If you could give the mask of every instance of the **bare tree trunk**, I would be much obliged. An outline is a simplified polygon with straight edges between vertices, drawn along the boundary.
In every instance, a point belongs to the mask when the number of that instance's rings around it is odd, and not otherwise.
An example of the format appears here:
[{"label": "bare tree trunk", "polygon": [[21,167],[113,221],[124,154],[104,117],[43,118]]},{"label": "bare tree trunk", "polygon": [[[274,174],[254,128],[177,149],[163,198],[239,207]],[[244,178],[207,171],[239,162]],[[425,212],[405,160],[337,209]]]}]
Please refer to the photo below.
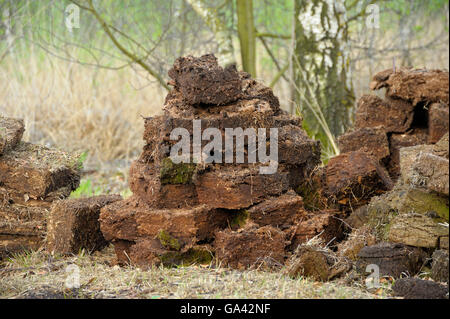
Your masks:
[{"label": "bare tree trunk", "polygon": [[[297,89],[295,100],[305,120],[305,128],[313,135],[320,139],[325,143],[329,142],[324,124],[328,126],[329,131],[335,136],[342,134],[350,125],[350,111],[354,104],[355,98],[350,71],[348,37],[348,27],[344,0],[321,0],[313,1],[295,0],[295,48],[293,56],[294,79]],[[322,113],[326,123],[321,123],[311,109],[311,105],[319,108],[318,112]]]},{"label": "bare tree trunk", "polygon": [[219,63],[225,66],[232,64],[236,62],[234,55],[234,49],[232,41],[232,36],[231,32],[227,27],[225,23],[220,18],[218,13],[215,8],[207,6],[208,1],[204,0],[185,0],[193,9],[203,20],[213,33],[218,46],[218,52],[217,52]]},{"label": "bare tree trunk", "polygon": [[254,23],[253,12],[253,0],[237,0],[238,36],[239,36],[241,55],[243,67],[244,71],[248,72],[254,77],[256,77],[256,35]]}]

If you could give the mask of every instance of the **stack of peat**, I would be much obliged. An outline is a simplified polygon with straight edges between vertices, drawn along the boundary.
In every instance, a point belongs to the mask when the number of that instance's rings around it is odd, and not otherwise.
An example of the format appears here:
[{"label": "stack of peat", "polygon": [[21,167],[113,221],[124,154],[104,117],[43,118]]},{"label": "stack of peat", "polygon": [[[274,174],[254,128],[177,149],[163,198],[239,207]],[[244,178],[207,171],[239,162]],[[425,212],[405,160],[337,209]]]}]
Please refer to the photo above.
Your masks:
[{"label": "stack of peat", "polygon": [[[131,165],[129,184],[134,196],[122,201],[116,202],[103,208],[100,215],[100,225],[104,236],[114,244],[119,264],[131,263],[145,266],[162,264],[166,265],[185,264],[218,261],[221,265],[236,268],[283,264],[290,249],[320,233],[331,238],[335,237],[333,232],[339,232],[340,222],[333,218],[337,211],[306,211],[301,197],[294,192],[306,179],[320,162],[320,143],[309,139],[301,127],[301,118],[290,116],[280,109],[279,102],[270,89],[250,78],[249,74],[237,71],[234,67],[221,68],[213,55],[205,55],[199,58],[190,56],[177,59],[173,67],[169,72],[174,88],[166,98],[163,115],[145,119],[144,139],[146,143],[140,158]],[[192,141],[200,135],[193,127],[193,120],[199,120],[203,147],[210,142],[209,128],[218,128],[221,133],[218,138],[225,145],[225,129],[264,129],[269,133],[270,128],[278,128],[278,168],[273,174],[261,174],[259,169],[269,163],[263,163],[223,163],[226,150],[215,150],[208,154],[223,160],[212,163],[199,162],[175,163],[170,158],[171,147],[179,141],[170,139],[171,131],[177,128],[186,129],[188,139]],[[263,140],[269,150],[270,138],[268,133]],[[246,139],[244,150],[248,151]],[[246,160],[250,154],[245,153]]]},{"label": "stack of peat", "polygon": [[10,253],[25,249],[38,249],[44,242],[46,231],[46,219],[52,203],[55,200],[67,197],[78,185],[80,180],[78,157],[58,150],[20,141],[24,131],[24,124],[22,120],[0,117],[0,259]]},{"label": "stack of peat", "polygon": [[[449,73],[445,71],[403,69],[398,71],[388,70],[376,74],[371,85],[372,89],[386,88],[386,96],[384,100],[374,95],[365,95],[358,101],[355,128],[338,138],[341,154],[331,159],[327,165],[312,172],[310,182],[298,191],[304,198],[305,205],[338,209],[349,214],[344,223],[352,230],[346,240],[338,243],[335,251],[323,247],[323,243],[301,244],[289,261],[287,269],[291,275],[304,275],[313,277],[318,280],[329,280],[354,268],[364,276],[368,267],[378,267],[380,276],[388,276],[398,279],[394,288],[394,294],[410,298],[448,298],[448,288],[438,283],[449,281],[448,229],[449,215]],[[420,273],[428,273],[434,282],[413,277]]]},{"label": "stack of peat", "polygon": [[375,90],[386,88],[385,100],[375,95],[363,95],[358,102],[355,119],[355,128],[338,138],[339,147],[341,154],[331,159],[327,166],[313,172],[310,183],[307,187],[299,192],[304,198],[306,204],[311,206],[336,208],[350,213],[359,207],[366,205],[371,198],[391,189],[400,174],[400,149],[404,147],[425,144],[434,144],[449,130],[449,95],[448,91],[449,79],[449,72],[438,70],[427,70],[407,69],[395,70],[389,69],[375,75],[370,86]]},{"label": "stack of peat", "polygon": [[[356,115],[356,130],[340,137],[339,141],[342,151],[361,151],[372,156],[383,167],[387,169],[395,185],[389,192],[371,199],[369,203],[354,210],[347,221],[354,229],[350,237],[353,243],[348,242],[341,245],[342,251],[351,254],[361,272],[365,272],[367,265],[372,264],[379,266],[380,275],[398,278],[407,276],[412,278],[398,279],[394,287],[394,293],[409,298],[448,298],[448,289],[436,282],[448,282],[449,198],[449,73],[445,71],[404,69],[396,72],[389,70],[376,74],[371,85],[373,89],[386,88],[386,100],[382,100],[375,96],[368,95],[361,98]],[[420,272],[430,274],[434,282],[412,277]],[[370,243],[361,241],[361,235],[372,237]]]}]

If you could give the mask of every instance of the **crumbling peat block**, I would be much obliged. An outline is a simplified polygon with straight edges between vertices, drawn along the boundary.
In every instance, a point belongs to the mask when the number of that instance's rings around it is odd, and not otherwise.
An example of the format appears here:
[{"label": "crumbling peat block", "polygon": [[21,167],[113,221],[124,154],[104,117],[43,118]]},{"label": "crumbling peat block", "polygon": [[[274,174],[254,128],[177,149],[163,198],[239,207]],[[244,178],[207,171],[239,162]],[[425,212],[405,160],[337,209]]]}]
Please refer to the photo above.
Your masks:
[{"label": "crumbling peat block", "polygon": [[448,286],[443,285],[436,282],[431,281],[418,278],[403,278],[396,280],[392,288],[395,296],[402,297],[405,299],[448,299]]},{"label": "crumbling peat block", "polygon": [[449,75],[448,71],[436,70],[414,69],[401,69],[395,71],[391,69],[380,72],[375,75],[370,85],[371,90],[375,90],[386,87],[386,95],[395,99],[401,99],[410,103],[415,106],[420,103],[428,104],[435,103],[439,103],[449,104]]},{"label": "crumbling peat block", "polygon": [[46,217],[48,213],[48,209],[41,207],[29,207],[18,205],[4,205],[0,204],[0,259],[10,254],[26,250],[35,250],[39,248],[44,244],[46,227]]},{"label": "crumbling peat block", "polygon": [[433,147],[433,153],[436,155],[449,159],[449,132],[447,132]]},{"label": "crumbling peat block", "polygon": [[48,214],[48,209],[41,207],[30,207],[18,205],[10,205],[6,206],[0,205],[0,234],[9,235],[34,236],[37,235],[41,236],[45,233],[46,227],[46,217]]},{"label": "crumbling peat block", "polygon": [[78,157],[61,151],[27,143],[21,142],[17,147],[0,157],[0,184],[7,188],[17,190],[36,198],[43,197],[60,188],[66,186],[70,186],[73,190],[78,187],[80,178],[80,167]]},{"label": "crumbling peat block", "polygon": [[260,174],[257,167],[250,167],[228,166],[221,169],[214,169],[198,175],[195,182],[198,199],[200,204],[205,204],[213,208],[240,209],[249,207],[271,196],[276,196],[286,192],[290,189],[290,185],[289,172],[278,167],[278,172],[275,174]]},{"label": "crumbling peat block", "polygon": [[356,130],[342,135],[338,138],[338,142],[341,153],[346,153],[354,151],[361,151],[372,156],[375,160],[381,161],[389,157],[390,153],[388,138],[386,133],[382,126],[378,127],[361,128]]},{"label": "crumbling peat block", "polygon": [[445,134],[449,132],[449,106],[441,103],[433,103],[429,108],[428,115],[429,113],[428,122],[428,130],[429,138],[428,143],[435,143],[439,141]]},{"label": "crumbling peat block", "polygon": [[416,146],[402,147],[399,152],[400,176],[402,181],[406,184],[412,177],[416,173],[413,169],[415,163],[417,159],[421,154],[428,153],[433,153],[433,145],[414,145]]},{"label": "crumbling peat block", "polygon": [[29,207],[40,207],[50,209],[52,202],[56,200],[60,200],[66,198],[70,195],[72,191],[72,187],[70,186],[63,187],[46,195],[45,197],[39,198],[34,198],[29,195],[17,190],[5,188],[0,185],[0,206],[15,205],[19,205]]},{"label": "crumbling peat block", "polygon": [[357,229],[353,229],[346,240],[341,242],[337,245],[338,251],[339,256],[347,258],[351,260],[358,260],[358,254],[363,248],[367,246],[371,246],[376,244],[376,237],[374,231],[371,227],[367,226],[363,226]]},{"label": "crumbling peat block", "polygon": [[216,57],[209,53],[198,58],[192,56],[182,57],[178,58],[174,63],[173,67],[168,73],[173,82],[175,89],[181,92],[185,103],[192,105],[198,105],[202,104],[211,105],[224,105],[238,100],[242,95],[242,85],[240,77],[235,67],[231,66],[224,69],[218,65]]},{"label": "crumbling peat block", "polygon": [[19,119],[7,118],[0,116],[0,157],[4,153],[14,148],[21,140],[25,129],[23,120]]},{"label": "crumbling peat block", "polygon": [[414,106],[402,100],[388,99],[384,100],[375,95],[363,95],[358,102],[355,118],[355,129],[377,127],[381,126],[387,133],[395,132],[400,133],[406,132],[410,128],[414,115]]},{"label": "crumbling peat block", "polygon": [[192,208],[178,209],[160,209],[152,208],[136,197],[133,196],[125,200],[113,203],[101,209],[100,219],[100,224],[101,230],[107,241],[125,240],[131,242],[135,242],[141,239],[153,239],[158,238],[163,245],[169,245],[176,250],[179,250],[186,246],[190,247],[199,241],[212,239],[213,234],[216,230],[223,229],[229,224],[229,221],[232,217],[232,213],[224,211],[212,209],[203,205]]},{"label": "crumbling peat block", "polygon": [[[280,163],[284,163],[292,165],[297,165],[306,164],[311,167],[319,166],[321,150],[319,141],[311,140],[306,133],[301,127],[292,125],[287,125],[279,128],[278,143],[278,160]],[[270,149],[268,145],[266,149]]]},{"label": "crumbling peat block", "polygon": [[443,237],[440,238],[439,248],[447,251],[448,253],[449,249],[449,237],[447,236]]},{"label": "crumbling peat block", "polygon": [[405,134],[393,134],[389,137],[390,153],[391,154],[387,165],[387,168],[392,179],[397,180],[400,174],[400,148],[407,147],[419,145],[426,144],[428,138],[427,131],[422,129],[415,129]]},{"label": "crumbling peat block", "polygon": [[[408,185],[397,183],[393,190],[377,197],[372,198],[368,206],[368,223],[377,230],[377,236],[383,240],[389,240],[390,232],[395,218],[400,218],[394,222],[398,221],[401,238],[411,237],[411,240],[417,240],[426,239],[426,244],[434,247],[437,240],[441,233],[439,223],[448,222],[449,210],[448,201],[448,197],[429,192],[419,189],[413,188]],[[401,220],[406,216],[413,213],[419,215],[408,219],[407,216],[403,222]],[[404,223],[413,223],[415,228],[408,229],[409,226]],[[408,244],[414,243],[408,240]],[[397,229],[394,233],[398,233]]]},{"label": "crumbling peat block", "polygon": [[449,283],[449,252],[445,250],[437,250],[433,253],[432,258],[432,263],[431,276],[435,281],[440,282],[444,282]]},{"label": "crumbling peat block", "polygon": [[426,189],[445,195],[449,196],[449,160],[445,158],[429,153],[420,153],[416,159],[411,169],[412,173],[408,177],[407,182],[417,187]]},{"label": "crumbling peat block", "polygon": [[299,247],[294,254],[289,260],[286,268],[288,275],[294,278],[301,276],[306,277],[310,277],[316,281],[328,281],[340,276],[347,272],[351,269],[351,263],[344,259],[339,257],[335,253],[328,249],[323,247],[306,244]]},{"label": "crumbling peat block", "polygon": [[382,242],[380,243],[362,248],[358,254],[358,260],[356,264],[357,271],[362,274],[366,274],[366,267],[371,264],[379,266],[379,276],[391,276],[394,278],[400,278],[404,274],[412,276],[416,275],[420,270],[427,258],[427,254],[419,248],[410,247],[400,244]]},{"label": "crumbling peat block", "polygon": [[449,232],[448,228],[441,223],[429,216],[412,212],[407,214],[401,214],[395,217],[387,227],[387,237],[389,241],[396,243],[400,243],[411,246],[427,248],[437,248],[439,244],[439,239],[442,237],[448,236]]},{"label": "crumbling peat block", "polygon": [[369,155],[360,151],[345,153],[337,156],[330,159],[328,164],[325,168],[325,185],[324,194],[331,204],[338,204],[354,208],[364,205],[376,194],[380,194],[392,188],[393,184],[385,169],[374,159]]},{"label": "crumbling peat block", "polygon": [[291,243],[289,246],[290,250],[295,250],[300,245],[307,242],[316,236],[320,238],[322,242],[334,247],[334,243],[344,238],[344,225],[342,221],[342,217],[340,211],[330,210],[323,210],[325,211],[312,212],[300,221],[288,231]]},{"label": "crumbling peat block", "polygon": [[285,233],[271,226],[265,226],[260,228],[254,228],[250,227],[242,229],[238,231],[226,230],[216,232],[214,244],[217,260],[221,266],[237,269],[257,268],[262,266],[269,267],[278,267],[284,264],[286,240]]},{"label": "crumbling peat block", "polygon": [[89,252],[100,250],[105,247],[107,243],[100,230],[99,216],[101,208],[107,205],[115,202],[121,200],[121,196],[117,195],[104,195],[87,198],[73,199],[68,199],[55,202],[52,207],[48,220],[47,239],[47,249],[53,253],[66,254],[77,254],[81,249],[85,249]]},{"label": "crumbling peat block", "polygon": [[201,264],[206,265],[211,263],[214,255],[212,249],[209,245],[197,245],[180,251],[168,248],[162,245],[158,239],[145,239],[137,241],[135,245],[131,245],[126,255],[129,260],[123,264],[130,263],[145,268],[162,265],[167,267],[182,266],[189,266],[195,264]]},{"label": "crumbling peat block", "polygon": [[296,193],[291,191],[278,197],[272,197],[252,207],[247,210],[248,218],[253,222],[260,226],[266,226],[271,225],[284,230],[302,219],[306,218],[306,212],[303,205],[303,201],[301,197],[295,194]]},{"label": "crumbling peat block", "polygon": [[167,160],[162,162],[161,165],[151,164],[147,164],[141,161],[134,161],[130,168],[129,180],[130,188],[133,193],[147,204],[153,207],[160,208],[174,208],[193,207],[198,205],[198,200],[195,186],[193,183],[192,178],[196,165],[183,163],[177,164],[173,164],[168,157]]}]

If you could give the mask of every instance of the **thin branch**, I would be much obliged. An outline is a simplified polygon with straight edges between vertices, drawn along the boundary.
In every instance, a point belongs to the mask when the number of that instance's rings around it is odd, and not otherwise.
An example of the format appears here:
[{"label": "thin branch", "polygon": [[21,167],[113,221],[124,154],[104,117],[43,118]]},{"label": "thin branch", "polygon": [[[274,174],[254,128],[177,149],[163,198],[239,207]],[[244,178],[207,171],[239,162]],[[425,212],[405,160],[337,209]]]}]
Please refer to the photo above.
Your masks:
[{"label": "thin branch", "polygon": [[78,5],[77,1],[71,0],[70,1],[79,6],[79,7],[92,13],[97,20],[100,24],[107,35],[114,44],[121,52],[135,63],[139,65],[144,69],[158,81],[166,90],[171,90],[167,84],[161,76],[154,70],[153,70],[151,66],[144,62],[142,58],[140,58],[128,50],[119,42],[106,22],[96,10],[93,5],[92,0],[88,0],[89,7]]},{"label": "thin branch", "polygon": [[284,35],[268,33],[256,33],[256,35],[255,36],[259,38],[272,38],[287,39],[287,40],[291,39],[291,36],[289,35]]}]

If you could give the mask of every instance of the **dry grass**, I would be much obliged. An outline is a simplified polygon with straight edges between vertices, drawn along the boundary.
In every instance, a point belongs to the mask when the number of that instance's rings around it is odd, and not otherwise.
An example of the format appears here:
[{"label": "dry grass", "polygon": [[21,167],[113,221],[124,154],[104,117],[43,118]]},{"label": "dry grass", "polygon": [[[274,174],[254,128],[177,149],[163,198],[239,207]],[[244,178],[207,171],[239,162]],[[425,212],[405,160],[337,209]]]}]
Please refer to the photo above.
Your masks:
[{"label": "dry grass", "polygon": [[160,112],[165,92],[161,92],[156,86],[148,86],[149,82],[131,69],[126,69],[117,71],[93,69],[79,64],[71,64],[49,57],[40,60],[32,55],[27,58],[17,58],[10,56],[0,64],[0,80],[3,84],[0,90],[0,114],[12,117],[24,118],[26,127],[24,141],[59,147],[69,151],[89,151],[89,160],[101,163],[115,159],[126,159],[137,156],[142,146],[143,121],[141,116],[148,116]]},{"label": "dry grass", "polygon": [[[110,266],[113,256],[113,251],[110,246],[102,252],[91,255],[81,253],[76,256],[63,258],[59,257],[50,258],[43,252],[36,252],[18,255],[7,262],[0,271],[0,298],[7,298],[147,298],[151,299],[160,298],[379,298],[384,297],[368,293],[364,288],[356,286],[350,287],[335,282],[327,283],[318,283],[304,278],[292,279],[280,272],[250,271],[238,271],[209,267],[204,268],[196,266],[175,268],[154,268],[145,271],[131,266],[122,268],[118,266]],[[66,268],[70,263],[78,266],[80,270],[80,288],[76,290],[69,290],[65,288],[65,282],[68,275]]]}]

